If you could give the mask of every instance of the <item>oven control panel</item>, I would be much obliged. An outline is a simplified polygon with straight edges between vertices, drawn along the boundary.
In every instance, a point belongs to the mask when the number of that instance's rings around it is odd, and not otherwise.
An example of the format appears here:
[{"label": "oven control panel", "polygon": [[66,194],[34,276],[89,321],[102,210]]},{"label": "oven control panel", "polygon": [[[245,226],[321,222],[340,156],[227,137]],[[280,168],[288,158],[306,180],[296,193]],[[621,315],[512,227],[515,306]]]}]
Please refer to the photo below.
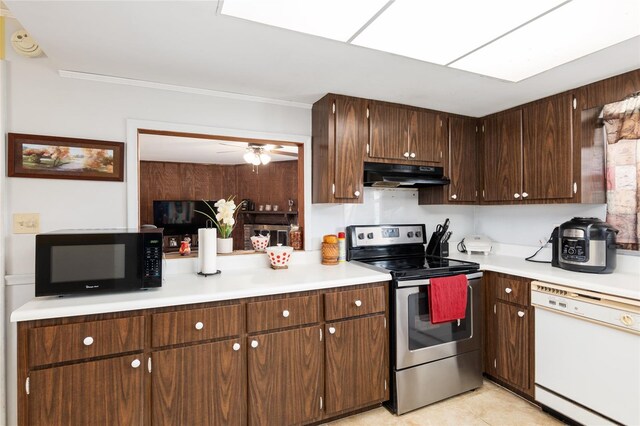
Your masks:
[{"label": "oven control panel", "polygon": [[410,244],[422,244],[426,243],[424,225],[377,225],[373,226],[358,226],[350,227],[351,237],[350,243],[352,247],[383,246],[387,245]]}]

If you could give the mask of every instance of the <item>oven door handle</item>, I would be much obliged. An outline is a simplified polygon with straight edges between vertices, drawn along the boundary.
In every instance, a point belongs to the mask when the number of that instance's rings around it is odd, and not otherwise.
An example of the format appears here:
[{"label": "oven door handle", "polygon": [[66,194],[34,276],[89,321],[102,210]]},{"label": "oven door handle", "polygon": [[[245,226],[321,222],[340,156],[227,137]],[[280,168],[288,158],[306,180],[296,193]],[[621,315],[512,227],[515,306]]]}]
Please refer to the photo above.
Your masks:
[{"label": "oven door handle", "polygon": [[[397,280],[397,287],[414,287],[426,285],[430,285],[430,279],[418,279],[416,280]],[[483,276],[483,272],[475,272],[470,274],[466,274],[468,280],[480,278]]]}]

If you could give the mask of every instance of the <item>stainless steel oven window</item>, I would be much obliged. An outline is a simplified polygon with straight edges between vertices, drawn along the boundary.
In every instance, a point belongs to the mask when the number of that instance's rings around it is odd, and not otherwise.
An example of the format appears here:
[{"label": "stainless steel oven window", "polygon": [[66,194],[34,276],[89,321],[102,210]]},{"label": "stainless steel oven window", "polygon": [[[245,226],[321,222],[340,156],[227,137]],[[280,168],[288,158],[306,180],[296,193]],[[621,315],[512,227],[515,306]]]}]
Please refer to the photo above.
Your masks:
[{"label": "stainless steel oven window", "polygon": [[[395,289],[395,305],[396,309],[395,320],[396,333],[395,342],[395,363],[394,368],[398,370],[480,349],[480,327],[482,323],[480,315],[480,291],[482,272],[467,275],[469,280],[468,303],[468,310],[465,316],[465,330],[471,330],[471,334],[464,338],[459,335],[452,335],[459,339],[410,350],[410,337],[409,322],[414,316],[409,314],[411,301],[415,297],[419,297],[420,293],[425,293],[428,284],[423,284],[424,280],[420,280],[420,285],[410,286],[411,281],[402,281],[402,287]],[[421,322],[426,318],[422,317]],[[457,320],[454,325],[457,327]],[[422,327],[427,327],[423,323]]]},{"label": "stainless steel oven window", "polygon": [[472,335],[471,293],[472,293],[471,287],[468,287],[468,296],[465,318],[455,321],[437,324],[432,324],[429,311],[429,296],[430,286],[421,286],[419,291],[408,296],[408,340],[409,350],[416,350],[470,338]]}]

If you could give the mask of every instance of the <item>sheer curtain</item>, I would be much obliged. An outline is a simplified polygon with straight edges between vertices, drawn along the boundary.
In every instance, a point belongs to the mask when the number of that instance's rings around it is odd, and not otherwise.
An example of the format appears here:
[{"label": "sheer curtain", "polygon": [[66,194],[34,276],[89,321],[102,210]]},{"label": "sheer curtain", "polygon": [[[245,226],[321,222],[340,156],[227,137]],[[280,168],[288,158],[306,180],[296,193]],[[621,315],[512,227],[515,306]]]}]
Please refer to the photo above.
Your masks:
[{"label": "sheer curtain", "polygon": [[607,140],[606,158],[607,222],[619,229],[617,240],[622,249],[639,250],[640,234],[640,194],[638,187],[640,176],[640,91],[622,101],[605,105],[603,109],[603,116]]}]

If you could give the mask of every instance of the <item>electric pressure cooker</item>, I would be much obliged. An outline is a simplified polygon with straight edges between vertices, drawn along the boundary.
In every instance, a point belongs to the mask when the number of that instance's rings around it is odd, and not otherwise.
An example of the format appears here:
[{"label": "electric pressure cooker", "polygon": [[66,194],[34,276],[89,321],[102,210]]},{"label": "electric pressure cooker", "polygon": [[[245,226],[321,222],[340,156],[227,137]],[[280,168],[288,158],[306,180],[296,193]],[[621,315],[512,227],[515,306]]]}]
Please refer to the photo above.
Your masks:
[{"label": "electric pressure cooker", "polygon": [[594,273],[612,273],[616,266],[616,239],[617,229],[597,218],[588,218],[574,217],[573,219],[562,224],[554,231],[553,248],[553,260],[552,265],[571,271]]}]

